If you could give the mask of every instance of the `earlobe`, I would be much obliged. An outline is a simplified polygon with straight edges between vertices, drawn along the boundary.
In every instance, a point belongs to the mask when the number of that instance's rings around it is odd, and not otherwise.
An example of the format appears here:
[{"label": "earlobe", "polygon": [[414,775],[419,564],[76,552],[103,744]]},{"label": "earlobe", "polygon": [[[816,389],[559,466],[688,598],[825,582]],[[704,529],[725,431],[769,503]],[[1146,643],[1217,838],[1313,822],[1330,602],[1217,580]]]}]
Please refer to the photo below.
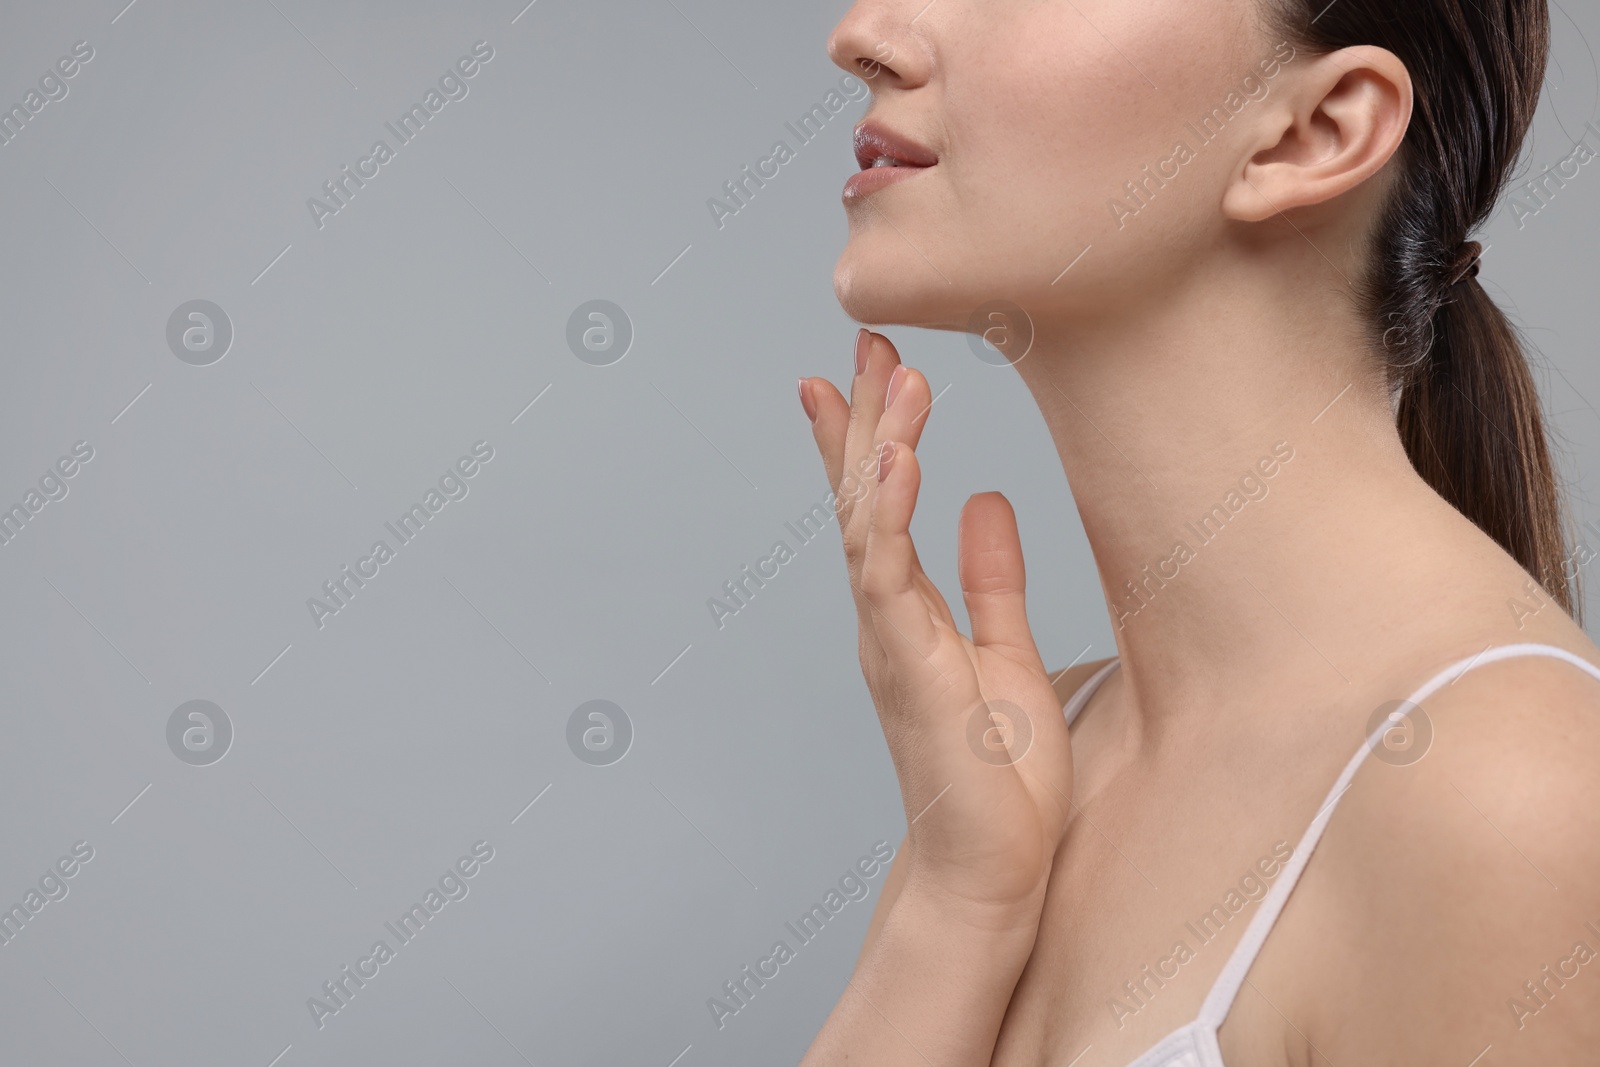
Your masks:
[{"label": "earlobe", "polygon": [[1403,142],[1411,115],[1413,91],[1409,73],[1392,51],[1370,46],[1359,46],[1300,61],[1304,64],[1280,90],[1279,107],[1263,113],[1260,142],[1224,195],[1223,210],[1226,217],[1240,221],[1260,222],[1292,209],[1324,203],[1352,190],[1383,169]]}]

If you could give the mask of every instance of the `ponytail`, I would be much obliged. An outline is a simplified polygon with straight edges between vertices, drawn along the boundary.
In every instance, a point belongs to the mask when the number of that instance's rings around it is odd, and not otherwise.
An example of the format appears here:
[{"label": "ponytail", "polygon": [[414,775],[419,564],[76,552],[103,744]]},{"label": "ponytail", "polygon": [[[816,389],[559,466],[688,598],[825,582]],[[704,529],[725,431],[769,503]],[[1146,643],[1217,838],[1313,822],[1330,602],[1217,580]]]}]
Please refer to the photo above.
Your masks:
[{"label": "ponytail", "polygon": [[1580,612],[1575,569],[1568,574],[1560,491],[1549,453],[1538,394],[1519,337],[1501,309],[1474,277],[1456,283],[1433,317],[1433,345],[1427,360],[1401,393],[1398,415],[1399,433],[1413,466],[1431,487],[1513,556],[1570,616]]},{"label": "ponytail", "polygon": [[1436,492],[1498,543],[1573,617],[1581,620],[1577,573],[1566,552],[1565,505],[1551,460],[1537,391],[1518,334],[1475,277],[1478,245],[1465,239],[1488,219],[1516,163],[1537,105],[1549,52],[1548,0],[1338,0],[1261,0],[1266,29],[1273,40],[1285,38],[1309,55],[1362,45],[1382,47],[1402,60],[1413,82],[1415,106],[1402,145],[1392,161],[1397,176],[1373,232],[1372,255],[1355,294],[1399,400],[1396,419],[1401,440],[1415,469]]}]

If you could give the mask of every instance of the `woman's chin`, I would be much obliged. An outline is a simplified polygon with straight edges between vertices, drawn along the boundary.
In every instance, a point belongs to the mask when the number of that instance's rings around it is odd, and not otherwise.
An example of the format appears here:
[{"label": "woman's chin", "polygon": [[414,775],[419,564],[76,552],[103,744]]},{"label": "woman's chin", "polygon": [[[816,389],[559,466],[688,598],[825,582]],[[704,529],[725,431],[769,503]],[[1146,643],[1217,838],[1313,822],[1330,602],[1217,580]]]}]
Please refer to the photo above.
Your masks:
[{"label": "woman's chin", "polygon": [[906,270],[889,265],[861,263],[847,251],[840,259],[834,273],[834,290],[840,306],[851,319],[864,324],[879,325],[907,325],[937,327],[957,323],[963,316],[953,315],[950,288],[947,284],[907,275]]}]

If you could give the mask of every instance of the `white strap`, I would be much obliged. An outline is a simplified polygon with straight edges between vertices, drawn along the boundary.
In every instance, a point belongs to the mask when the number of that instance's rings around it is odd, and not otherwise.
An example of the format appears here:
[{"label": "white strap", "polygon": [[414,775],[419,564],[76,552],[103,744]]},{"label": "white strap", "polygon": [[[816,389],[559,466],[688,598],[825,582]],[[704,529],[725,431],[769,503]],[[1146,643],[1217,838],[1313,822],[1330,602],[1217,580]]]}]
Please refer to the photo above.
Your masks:
[{"label": "white strap", "polygon": [[[1202,1006],[1198,1021],[1214,1029],[1222,1025],[1251,967],[1294,888],[1337,805],[1364,759],[1380,742],[1392,724],[1382,721],[1345,767],[1281,873],[1281,877],[1265,897]],[[1521,643],[1495,648],[1451,664],[1410,696],[1409,702],[1416,705],[1478,665],[1524,655],[1550,655],[1564,660],[1600,679],[1600,668],[1568,651],[1547,644]]]},{"label": "white strap", "polygon": [[1063,708],[1066,723],[1069,727],[1106,676],[1119,665],[1119,658],[1114,658],[1093,674],[1078,689]]}]

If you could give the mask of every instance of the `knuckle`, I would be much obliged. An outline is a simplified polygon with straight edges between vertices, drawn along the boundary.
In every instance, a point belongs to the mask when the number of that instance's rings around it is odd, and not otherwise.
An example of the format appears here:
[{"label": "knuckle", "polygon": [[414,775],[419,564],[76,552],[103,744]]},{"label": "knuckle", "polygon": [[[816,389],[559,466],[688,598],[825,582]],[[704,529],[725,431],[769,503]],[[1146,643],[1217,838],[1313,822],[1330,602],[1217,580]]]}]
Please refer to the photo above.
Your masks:
[{"label": "knuckle", "polygon": [[842,518],[854,515],[864,500],[870,495],[872,480],[866,477],[869,470],[875,472],[877,463],[875,454],[871,457],[858,460],[854,469],[847,468],[840,479],[836,489],[835,506],[837,512]]},{"label": "knuckle", "polygon": [[864,561],[858,578],[858,582],[863,598],[874,607],[880,607],[894,590],[882,572],[882,568],[870,565],[870,561]]},{"label": "knuckle", "polygon": [[885,679],[881,688],[884,697],[892,708],[906,710],[919,707],[922,701],[923,687],[917,684],[911,679],[895,672]]},{"label": "knuckle", "polygon": [[858,531],[846,526],[843,531],[842,544],[846,560],[851,569],[852,575],[858,575],[865,558],[866,552],[865,537]]},{"label": "knuckle", "polygon": [[864,596],[873,606],[881,606],[889,600],[905,593],[912,587],[908,574],[894,572],[896,568],[884,566],[886,561],[870,552],[862,565],[858,581]]}]

